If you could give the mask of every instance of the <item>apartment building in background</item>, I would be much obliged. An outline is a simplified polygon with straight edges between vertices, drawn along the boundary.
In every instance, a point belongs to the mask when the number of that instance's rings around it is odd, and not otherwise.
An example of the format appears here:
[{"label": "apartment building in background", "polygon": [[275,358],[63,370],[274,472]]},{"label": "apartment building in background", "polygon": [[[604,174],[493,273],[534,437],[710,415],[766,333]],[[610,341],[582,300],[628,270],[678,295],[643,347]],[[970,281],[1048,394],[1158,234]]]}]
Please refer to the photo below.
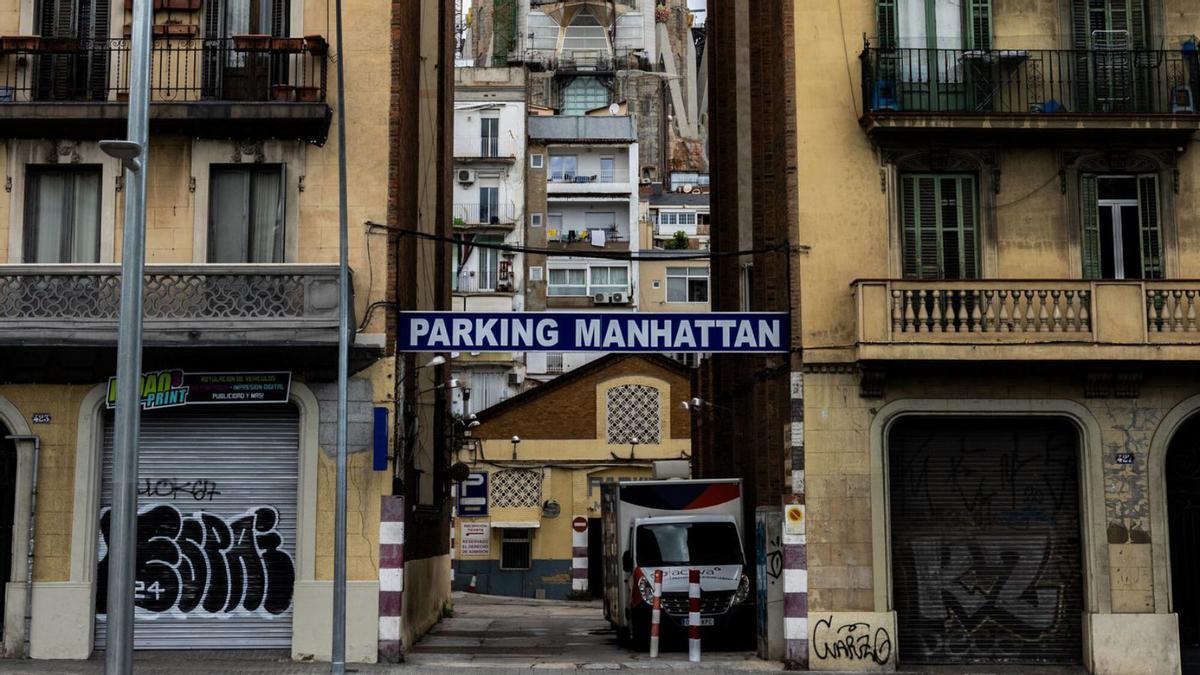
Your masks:
[{"label": "apartment building in background", "polygon": [[[519,251],[526,241],[526,170],[526,70],[520,66],[488,68],[460,67],[455,69],[454,201],[452,227],[457,243],[454,248],[452,277],[453,307],[454,311],[499,312],[521,311],[526,307],[525,256]],[[458,353],[454,360],[455,375],[463,384],[455,393],[456,408],[469,415],[520,393],[525,377],[525,353],[504,352],[500,353]],[[511,251],[496,247],[514,247]]]},{"label": "apartment building in background", "polygon": [[[1195,321],[1200,271],[1200,163],[1195,145],[1200,74],[1196,38],[1200,6],[1183,1],[1096,0],[1026,3],[926,0],[807,1],[776,3],[709,3],[713,130],[714,251],[756,248],[762,253],[714,259],[714,309],[793,310],[793,356],[783,359],[716,356],[701,369],[701,397],[749,413],[722,420],[719,410],[699,421],[695,469],[700,476],[742,475],[752,504],[802,513],[804,536],[785,541],[784,602],[776,654],[814,669],[1010,663],[1056,664],[1101,673],[1175,673],[1196,667],[1200,612],[1194,567],[1200,535],[1196,526],[1199,328]],[[839,632],[868,626],[874,666],[830,646]],[[730,457],[732,443],[755,446],[755,452]]]},{"label": "apartment building in background", "polygon": [[[346,52],[334,54],[325,0],[237,3],[216,1],[154,3],[148,172],[143,401],[140,448],[136,649],[284,649],[297,659],[329,659],[332,586],[338,299],[338,185],[333,58],[346,60],[349,245],[353,284],[348,480],[351,529],[364,533],[347,541],[348,597],[347,658],[374,662],[379,648],[379,523],[382,498],[417,493],[404,467],[373,468],[372,456],[392,457],[391,426],[417,407],[414,399],[396,406],[396,362],[386,344],[392,300],[407,308],[446,309],[410,293],[417,267],[395,264],[396,227],[427,228],[438,193],[449,199],[436,146],[440,84],[423,78],[409,115],[397,116],[389,103],[440,61],[435,41],[447,3],[346,4]],[[105,647],[115,360],[125,184],[120,164],[100,151],[99,140],[125,137],[130,77],[129,4],[46,0],[0,6],[0,164],[5,171],[0,210],[0,471],[0,578],[4,585],[3,655],[38,658],[86,659]],[[405,564],[426,594],[405,599],[404,633],[381,636],[397,646],[438,616],[450,581],[427,563],[446,558],[445,527],[427,548],[414,518]],[[428,204],[408,209],[394,169],[403,166],[414,181],[426,175]],[[395,40],[381,8],[408,22],[401,47],[416,54],[391,65]],[[412,460],[432,478],[437,468],[430,445]],[[428,514],[444,509],[444,497],[427,488]],[[400,163],[396,147],[415,156]]]}]

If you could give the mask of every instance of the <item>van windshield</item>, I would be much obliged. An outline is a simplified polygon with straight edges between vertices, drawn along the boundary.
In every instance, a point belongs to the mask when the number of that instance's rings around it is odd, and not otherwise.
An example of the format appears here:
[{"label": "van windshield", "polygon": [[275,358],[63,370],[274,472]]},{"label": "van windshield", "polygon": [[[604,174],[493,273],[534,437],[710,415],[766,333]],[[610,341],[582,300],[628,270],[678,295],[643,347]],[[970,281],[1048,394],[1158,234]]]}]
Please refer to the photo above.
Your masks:
[{"label": "van windshield", "polygon": [[641,566],[720,565],[743,565],[742,547],[735,524],[727,522],[695,522],[691,523],[670,523],[641,525],[636,530],[636,562]]}]

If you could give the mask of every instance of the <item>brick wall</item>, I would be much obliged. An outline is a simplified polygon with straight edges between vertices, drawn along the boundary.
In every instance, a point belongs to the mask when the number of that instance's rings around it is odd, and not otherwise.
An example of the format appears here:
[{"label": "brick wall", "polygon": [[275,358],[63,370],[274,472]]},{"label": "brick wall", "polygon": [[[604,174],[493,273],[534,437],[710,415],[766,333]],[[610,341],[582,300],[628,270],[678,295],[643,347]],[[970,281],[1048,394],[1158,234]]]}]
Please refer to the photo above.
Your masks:
[{"label": "brick wall", "polygon": [[542,396],[530,396],[523,402],[486,419],[473,432],[473,436],[483,439],[502,439],[517,435],[523,438],[594,439],[599,432],[596,427],[597,388],[603,381],[630,375],[647,375],[670,382],[669,412],[672,438],[688,438],[691,423],[690,414],[677,403],[691,398],[691,383],[686,375],[642,357],[634,355],[615,360],[611,365],[578,376],[569,374],[560,377],[571,378],[569,382],[559,385],[552,384],[554,390]]}]

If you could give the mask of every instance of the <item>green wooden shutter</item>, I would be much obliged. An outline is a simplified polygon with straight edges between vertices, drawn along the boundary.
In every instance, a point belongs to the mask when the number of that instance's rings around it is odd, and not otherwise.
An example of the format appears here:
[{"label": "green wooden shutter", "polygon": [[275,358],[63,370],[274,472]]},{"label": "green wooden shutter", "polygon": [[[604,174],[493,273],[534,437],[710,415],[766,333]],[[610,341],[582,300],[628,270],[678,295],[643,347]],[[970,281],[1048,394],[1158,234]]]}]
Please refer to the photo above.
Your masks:
[{"label": "green wooden shutter", "polygon": [[1154,279],[1163,278],[1164,274],[1162,259],[1162,253],[1158,186],[1157,177],[1153,175],[1144,175],[1138,177],[1140,234],[1142,252],[1143,278]]},{"label": "green wooden shutter", "polygon": [[876,11],[878,42],[878,48],[890,50],[898,48],[898,22],[896,0],[876,0]]},{"label": "green wooden shutter", "polygon": [[992,5],[991,0],[966,0],[963,15],[965,25],[964,32],[967,49],[978,50],[990,50],[992,46]]},{"label": "green wooden shutter", "polygon": [[1102,276],[1097,178],[1093,175],[1085,175],[1081,177],[1080,191],[1081,221],[1082,227],[1081,250],[1083,265],[1083,276],[1087,279],[1097,279]]},{"label": "green wooden shutter", "polygon": [[977,197],[974,177],[961,175],[912,174],[901,177],[901,210],[903,271],[905,278],[941,279],[978,278],[978,228]]}]

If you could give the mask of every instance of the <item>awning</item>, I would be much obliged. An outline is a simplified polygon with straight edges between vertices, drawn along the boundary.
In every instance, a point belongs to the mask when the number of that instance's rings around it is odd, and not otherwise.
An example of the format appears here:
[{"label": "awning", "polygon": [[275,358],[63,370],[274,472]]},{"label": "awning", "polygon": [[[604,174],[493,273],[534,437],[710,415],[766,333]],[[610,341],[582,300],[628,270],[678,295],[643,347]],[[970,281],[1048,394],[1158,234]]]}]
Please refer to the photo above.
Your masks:
[{"label": "awning", "polygon": [[495,529],[536,529],[540,527],[540,521],[491,521],[490,526]]}]

